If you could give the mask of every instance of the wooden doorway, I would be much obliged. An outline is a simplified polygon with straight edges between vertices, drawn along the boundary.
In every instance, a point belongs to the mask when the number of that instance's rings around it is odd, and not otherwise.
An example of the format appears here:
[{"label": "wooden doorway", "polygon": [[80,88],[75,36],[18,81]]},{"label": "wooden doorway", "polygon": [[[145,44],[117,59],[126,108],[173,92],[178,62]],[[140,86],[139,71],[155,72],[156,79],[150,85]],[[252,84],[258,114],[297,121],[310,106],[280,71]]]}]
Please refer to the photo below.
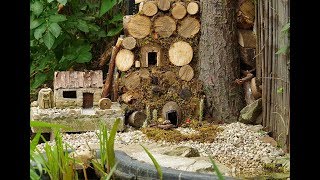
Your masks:
[{"label": "wooden doorway", "polygon": [[93,93],[83,93],[83,108],[92,108],[93,106]]}]

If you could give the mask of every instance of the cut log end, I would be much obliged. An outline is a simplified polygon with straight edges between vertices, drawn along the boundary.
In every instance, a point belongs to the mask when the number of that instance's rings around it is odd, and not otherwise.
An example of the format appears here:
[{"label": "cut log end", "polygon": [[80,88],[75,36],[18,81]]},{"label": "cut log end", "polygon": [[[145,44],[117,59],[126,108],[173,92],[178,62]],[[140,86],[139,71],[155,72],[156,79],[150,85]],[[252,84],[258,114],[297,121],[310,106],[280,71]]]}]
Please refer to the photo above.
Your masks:
[{"label": "cut log end", "polygon": [[129,34],[135,38],[140,39],[141,39],[149,35],[151,31],[151,22],[149,18],[145,16],[140,15],[136,15],[132,17],[131,17],[127,25],[127,30]]},{"label": "cut log end", "polygon": [[134,55],[131,51],[126,49],[123,49],[119,51],[116,57],[115,62],[118,69],[118,70],[122,71],[126,71],[130,69],[134,62]]},{"label": "cut log end", "polygon": [[144,15],[149,16],[153,16],[158,12],[158,8],[155,2],[153,1],[149,1],[147,2],[146,2],[143,4],[142,11]]},{"label": "cut log end", "polygon": [[154,27],[155,31],[159,36],[164,37],[170,37],[176,29],[176,24],[174,20],[174,19],[169,16],[161,16],[163,17],[158,17],[154,22]]},{"label": "cut log end", "polygon": [[182,41],[178,41],[170,46],[169,53],[169,59],[171,63],[177,66],[182,66],[186,65],[190,63],[193,57],[193,50],[189,43]]},{"label": "cut log end", "polygon": [[163,11],[165,11],[169,10],[171,5],[169,0],[158,0],[157,3],[159,9]]},{"label": "cut log end", "polygon": [[122,42],[122,47],[126,49],[131,50],[135,48],[136,46],[136,39],[133,37],[125,37]]},{"label": "cut log end", "polygon": [[110,109],[112,104],[112,101],[108,98],[101,98],[99,101],[99,108],[103,110],[106,109]]},{"label": "cut log end", "polygon": [[254,31],[248,30],[238,30],[238,42],[242,47],[247,48],[256,48],[256,37],[254,33],[252,32]]},{"label": "cut log end", "polygon": [[191,15],[197,14],[199,10],[199,6],[198,3],[194,2],[190,2],[187,6],[187,12]]},{"label": "cut log end", "polygon": [[172,15],[175,19],[180,19],[184,18],[187,13],[187,11],[185,7],[181,2],[176,2],[178,3],[173,4],[173,7],[171,11]]},{"label": "cut log end", "polygon": [[126,88],[130,90],[133,90],[140,86],[140,76],[139,72],[133,72],[133,73],[129,75],[129,76],[125,78],[124,83]]},{"label": "cut log end", "polygon": [[181,22],[179,27],[178,25],[178,34],[183,37],[186,38],[191,38],[199,32],[200,28],[200,22],[196,18],[190,17],[185,17]]},{"label": "cut log end", "polygon": [[142,127],[143,124],[147,117],[146,114],[140,111],[136,111],[134,112],[129,116],[128,121],[130,125],[137,128]]},{"label": "cut log end", "polygon": [[182,80],[189,81],[193,78],[194,74],[194,72],[193,68],[189,65],[185,65],[181,67],[179,71],[179,76]]}]

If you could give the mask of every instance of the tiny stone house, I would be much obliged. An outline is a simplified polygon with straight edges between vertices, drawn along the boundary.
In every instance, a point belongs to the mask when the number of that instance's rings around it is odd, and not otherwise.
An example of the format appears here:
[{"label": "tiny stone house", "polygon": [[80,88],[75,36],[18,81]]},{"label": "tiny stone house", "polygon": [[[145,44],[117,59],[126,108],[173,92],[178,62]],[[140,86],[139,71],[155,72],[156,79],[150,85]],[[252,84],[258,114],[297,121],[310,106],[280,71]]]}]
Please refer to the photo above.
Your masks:
[{"label": "tiny stone house", "polygon": [[[122,46],[115,58],[115,63],[117,70],[121,73],[117,81],[119,85],[118,90],[121,103],[125,103],[128,107],[130,111],[142,111],[149,116],[157,116],[155,117],[147,117],[148,120],[160,118],[166,120],[170,120],[171,124],[178,125],[187,119],[192,119],[199,120],[200,106],[201,99],[203,99],[202,84],[198,79],[198,70],[196,69],[198,61],[198,44],[200,36],[200,21],[199,2],[190,0],[146,0],[144,1],[139,1],[139,12],[133,15],[127,15],[123,17],[124,37],[122,41]],[[159,112],[159,117],[153,113],[151,112]]]},{"label": "tiny stone house", "polygon": [[58,108],[72,107],[93,108],[94,106],[98,106],[98,103],[101,97],[102,90],[103,84],[103,74],[101,70],[95,71],[87,71],[83,72],[79,71],[58,71],[54,73],[54,99],[55,107]]}]

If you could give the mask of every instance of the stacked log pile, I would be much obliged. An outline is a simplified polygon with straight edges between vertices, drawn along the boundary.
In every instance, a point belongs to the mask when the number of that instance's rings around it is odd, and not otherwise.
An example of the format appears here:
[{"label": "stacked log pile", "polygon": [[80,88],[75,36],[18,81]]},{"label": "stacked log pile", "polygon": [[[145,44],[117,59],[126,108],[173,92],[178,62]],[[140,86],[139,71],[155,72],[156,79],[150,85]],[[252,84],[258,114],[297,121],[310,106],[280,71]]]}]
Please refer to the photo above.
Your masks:
[{"label": "stacked log pile", "polygon": [[257,72],[261,72],[261,65],[258,63],[256,63],[256,35],[254,31],[255,15],[255,6],[253,0],[238,0],[237,18],[238,36],[238,40],[240,51],[241,66],[243,78],[238,80],[237,78],[236,83],[243,85],[244,90],[245,98],[247,105],[252,103],[256,99],[261,98],[261,90],[259,82],[257,82],[255,77]]},{"label": "stacked log pile", "polygon": [[118,101],[127,104],[131,112],[139,111],[146,112],[146,105],[151,112],[154,110],[161,112],[163,107],[167,102],[172,101],[176,102],[181,108],[181,116],[180,123],[187,118],[192,119],[199,119],[199,104],[203,95],[202,90],[202,83],[197,78],[198,73],[196,69],[196,65],[198,60],[198,45],[200,34],[200,13],[199,2],[187,0],[178,1],[174,0],[150,0],[140,2],[139,11],[137,14],[124,16],[123,22],[125,35],[120,49],[115,59],[115,64],[119,72],[118,87]]}]

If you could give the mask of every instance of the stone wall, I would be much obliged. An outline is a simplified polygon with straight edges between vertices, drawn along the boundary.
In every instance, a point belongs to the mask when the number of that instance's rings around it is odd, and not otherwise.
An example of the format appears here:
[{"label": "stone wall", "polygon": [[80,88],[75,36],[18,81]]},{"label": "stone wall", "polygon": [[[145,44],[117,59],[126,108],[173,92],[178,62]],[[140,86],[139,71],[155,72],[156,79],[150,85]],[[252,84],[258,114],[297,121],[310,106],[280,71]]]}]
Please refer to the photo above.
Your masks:
[{"label": "stone wall", "polygon": [[[110,109],[102,110],[98,108],[94,108],[90,113],[85,113],[82,108],[70,108],[60,109],[56,108],[46,109],[41,109],[38,107],[31,107],[30,116],[32,121],[34,120],[44,122],[53,123],[57,124],[64,125],[71,129],[62,129],[61,132],[77,132],[94,131],[99,129],[99,123],[102,122],[106,124],[108,129],[111,129],[114,122],[116,118],[120,118],[120,123],[118,127],[118,131],[124,131],[124,111],[121,107],[119,103],[113,103]],[[51,132],[51,128],[31,128],[34,133],[41,131],[42,132]]]},{"label": "stone wall", "polygon": [[[72,107],[70,108],[77,107],[82,107],[83,103],[83,93],[93,93],[93,106],[96,107],[97,107],[100,99],[101,98],[102,88],[82,88],[78,89],[58,89],[54,91],[54,95],[55,107],[57,108],[61,108]],[[64,98],[63,96],[63,92],[65,91],[76,91],[76,98]]]}]

